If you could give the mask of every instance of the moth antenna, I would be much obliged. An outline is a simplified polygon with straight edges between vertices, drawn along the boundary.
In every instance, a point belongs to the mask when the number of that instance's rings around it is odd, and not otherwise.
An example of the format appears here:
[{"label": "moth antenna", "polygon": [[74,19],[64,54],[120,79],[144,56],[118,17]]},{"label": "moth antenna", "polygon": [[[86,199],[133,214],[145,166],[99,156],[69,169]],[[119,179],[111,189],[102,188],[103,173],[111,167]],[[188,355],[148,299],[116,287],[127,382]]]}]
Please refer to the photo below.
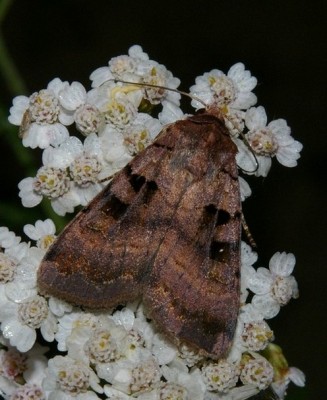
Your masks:
[{"label": "moth antenna", "polygon": [[256,248],[257,246],[255,241],[253,237],[247,224],[243,213],[241,213],[241,221],[243,229],[252,248]]},{"label": "moth antenna", "polygon": [[[178,93],[198,102],[203,105],[206,109],[211,108],[203,100],[196,96],[184,91],[177,89],[171,88],[164,86],[152,84],[141,82],[135,82],[127,81],[120,79],[109,79],[109,81],[116,82],[124,83],[125,84],[130,85],[128,89],[129,91],[133,86],[137,86],[150,87],[155,88],[162,89]],[[231,119],[229,119],[225,113],[220,113],[225,117],[231,122],[236,129],[246,145],[252,154],[255,162],[255,168],[252,172],[241,168],[242,172],[251,174],[256,172],[259,168],[259,164],[256,155],[253,150],[242,131],[238,129]]]},{"label": "moth antenna", "polygon": [[107,177],[100,179],[99,178],[97,182],[99,183],[102,183],[110,181],[117,175],[119,171],[115,173],[114,173],[111,175],[110,175]]},{"label": "moth antenna", "polygon": [[108,81],[118,82],[126,84],[133,86],[140,86],[149,87],[167,90],[170,91],[175,92],[187,97],[200,103],[206,108],[208,107],[206,103],[202,100],[196,96],[193,95],[187,92],[177,89],[171,88],[164,86],[152,84],[140,82],[132,82],[119,79],[111,79]]}]

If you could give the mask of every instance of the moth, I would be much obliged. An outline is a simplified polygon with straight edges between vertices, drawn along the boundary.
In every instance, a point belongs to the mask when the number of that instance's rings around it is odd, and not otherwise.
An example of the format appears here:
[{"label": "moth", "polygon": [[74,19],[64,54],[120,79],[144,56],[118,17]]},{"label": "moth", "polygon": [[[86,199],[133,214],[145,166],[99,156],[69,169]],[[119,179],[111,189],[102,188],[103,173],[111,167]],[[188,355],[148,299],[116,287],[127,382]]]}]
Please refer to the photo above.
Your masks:
[{"label": "moth", "polygon": [[185,342],[216,359],[223,357],[230,347],[234,334],[239,309],[240,274],[241,205],[236,160],[237,147],[233,142],[222,118],[216,110],[209,109],[166,126],[153,143],[140,153],[116,175],[112,180],[67,226],[47,252],[38,271],[38,285],[41,293],[52,295],[73,304],[95,309],[110,308],[141,297],[149,315],[164,333],[176,343]]},{"label": "moth", "polygon": [[30,127],[32,122],[32,116],[28,108],[24,113],[23,116],[21,124],[19,130],[18,136],[21,140],[22,139],[25,137],[26,133]]}]

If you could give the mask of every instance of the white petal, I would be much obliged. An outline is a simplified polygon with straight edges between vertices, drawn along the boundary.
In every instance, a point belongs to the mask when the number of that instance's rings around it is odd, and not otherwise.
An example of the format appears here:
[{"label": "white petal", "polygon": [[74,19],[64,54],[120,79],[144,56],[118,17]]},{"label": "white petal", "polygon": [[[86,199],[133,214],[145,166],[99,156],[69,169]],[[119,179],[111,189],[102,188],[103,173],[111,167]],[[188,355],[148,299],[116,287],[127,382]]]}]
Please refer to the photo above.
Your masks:
[{"label": "white petal", "polygon": [[42,323],[40,330],[43,337],[47,342],[52,342],[54,339],[54,335],[56,331],[57,324],[57,320],[53,315],[53,314],[49,312],[47,319]]},{"label": "white petal", "polygon": [[41,237],[47,235],[54,235],[56,231],[56,228],[54,222],[50,219],[49,218],[43,221],[39,220],[36,221],[35,226],[39,233],[40,233]]},{"label": "white petal", "polygon": [[67,213],[71,213],[74,212],[74,208],[79,205],[80,205],[80,199],[78,195],[75,191],[71,190],[68,193],[51,201],[51,205],[53,209],[58,215],[63,216]]},{"label": "white petal", "polygon": [[115,312],[112,318],[115,322],[118,325],[122,325],[128,332],[133,327],[135,319],[135,315],[133,311],[126,307],[120,311]]},{"label": "white petal", "polygon": [[30,224],[26,224],[23,228],[24,233],[31,239],[34,240],[38,240],[40,237],[38,232],[34,225]]},{"label": "white petal", "polygon": [[1,325],[4,337],[9,339],[11,345],[17,347],[18,351],[25,352],[32,348],[35,342],[36,338],[36,334],[35,330],[25,325],[20,324],[17,320],[12,319],[5,324]]},{"label": "white petal", "polygon": [[302,371],[297,368],[293,367],[290,367],[289,370],[289,379],[296,385],[300,387],[304,387],[305,385],[305,375]]},{"label": "white petal", "polygon": [[253,155],[249,149],[242,140],[238,139],[233,139],[236,144],[238,149],[238,153],[236,155],[236,160],[238,167],[242,169],[245,172],[249,173],[254,173],[256,170],[256,160],[253,156]]},{"label": "white petal", "polygon": [[261,267],[251,276],[249,276],[248,281],[249,289],[253,292],[257,294],[262,294],[269,293],[272,283],[272,278],[271,274],[269,270]]},{"label": "white petal", "polygon": [[254,93],[250,92],[241,93],[243,92],[239,93],[236,99],[231,105],[232,108],[241,109],[247,110],[248,109],[252,106],[256,104],[257,100],[257,96]]},{"label": "white petal", "polygon": [[289,126],[287,124],[286,120],[282,119],[272,120],[268,125],[268,127],[276,137],[278,140],[279,143],[281,141],[283,137],[286,138],[288,138],[290,136],[291,130]]},{"label": "white petal", "polygon": [[176,348],[167,341],[162,335],[158,334],[156,334],[153,339],[153,346],[151,351],[154,356],[159,364],[160,365],[169,364],[175,357],[177,352]]},{"label": "white petal", "polygon": [[17,126],[21,125],[23,116],[29,105],[29,98],[25,96],[18,96],[13,99],[13,105],[10,109],[10,114],[8,118],[8,121],[12,124]]},{"label": "white petal", "polygon": [[247,127],[250,131],[255,131],[257,130],[265,127],[267,123],[267,116],[264,107],[260,106],[258,107],[252,107],[246,111],[245,116],[245,123]]},{"label": "white petal", "polygon": [[23,138],[23,146],[34,148],[38,147],[44,149],[51,145],[56,146],[63,142],[69,135],[67,128],[60,123],[49,124],[45,125],[37,125],[36,123],[32,123],[27,136]]},{"label": "white petal", "polygon": [[128,53],[131,57],[144,61],[149,60],[149,57],[147,53],[145,53],[140,45],[134,45],[129,48]]},{"label": "white petal", "polygon": [[100,67],[91,73],[90,78],[90,79],[92,82],[92,87],[98,87],[102,85],[105,82],[109,80],[114,78],[109,68],[110,67]]},{"label": "white petal", "polygon": [[300,157],[300,153],[303,147],[301,143],[293,140],[291,144],[287,146],[284,147],[280,146],[277,152],[276,157],[279,162],[283,165],[287,167],[294,167],[297,165],[297,161]]},{"label": "white petal", "polygon": [[9,231],[9,229],[5,227],[0,227],[0,246],[5,249],[15,245],[20,242],[20,238],[16,237],[16,236],[14,233],[14,232]]},{"label": "white petal", "polygon": [[254,264],[257,260],[258,258],[258,254],[254,251],[252,249],[249,245],[242,241],[241,244],[241,255],[242,265],[246,265],[250,266]]},{"label": "white petal", "polygon": [[266,177],[271,168],[272,160],[270,157],[262,156],[258,156],[258,155],[256,156],[258,164],[258,168],[256,172],[255,173],[256,176],[259,176]]},{"label": "white petal", "polygon": [[37,291],[35,287],[33,288],[26,287],[25,285],[14,282],[9,282],[6,287],[6,294],[8,298],[14,302],[18,303],[36,295]]},{"label": "white petal", "polygon": [[240,176],[239,177],[239,183],[240,189],[241,201],[243,201],[250,196],[252,192],[251,189],[249,185],[245,180],[245,179]]},{"label": "white petal", "polygon": [[73,124],[74,120],[74,115],[75,111],[70,111],[63,109],[62,108],[59,114],[58,119],[60,123],[66,126]]},{"label": "white petal", "polygon": [[162,102],[163,106],[163,110],[159,113],[158,118],[161,123],[161,124],[165,125],[169,123],[172,123],[178,120],[184,119],[184,115],[182,111],[179,106],[170,102],[164,101]]},{"label": "white petal", "polygon": [[292,274],[296,261],[295,256],[291,253],[282,252],[282,253],[278,252],[274,254],[270,260],[269,264],[269,268],[271,272],[277,275],[281,276],[286,277]]},{"label": "white petal", "polygon": [[252,300],[252,302],[253,306],[259,310],[263,315],[265,319],[269,319],[275,317],[278,313],[280,309],[280,307],[278,303],[268,294],[269,295],[255,295]]},{"label": "white petal", "polygon": [[0,294],[1,298],[0,303],[1,307],[0,312],[0,321],[1,321],[5,324],[7,324],[6,320],[10,321],[15,318],[18,306],[14,303],[10,301],[8,301],[8,299],[5,293],[5,287],[1,285],[1,290]]},{"label": "white petal", "polygon": [[79,82],[72,82],[72,84],[68,87],[64,88],[64,90],[60,91],[59,95],[59,99],[62,106],[66,109],[70,111],[74,111],[75,110],[81,105],[85,103],[86,99],[86,91],[83,85]]},{"label": "white petal", "polygon": [[67,81],[61,81],[61,79],[57,77],[52,80],[51,80],[47,86],[47,90],[48,89],[54,92],[55,96],[58,97],[59,92],[69,85]]},{"label": "white petal", "polygon": [[34,179],[30,177],[26,178],[24,178],[20,183],[19,181],[18,188],[20,189],[19,193],[19,197],[22,199],[22,203],[24,207],[28,207],[29,208],[33,207],[37,205],[42,201],[43,197],[43,196],[36,193],[33,189],[33,185]]},{"label": "white petal", "polygon": [[68,313],[72,311],[72,305],[69,304],[64,301],[61,300],[53,297],[50,297],[49,302],[49,307],[52,313],[55,315],[59,317],[63,316],[67,311]]}]

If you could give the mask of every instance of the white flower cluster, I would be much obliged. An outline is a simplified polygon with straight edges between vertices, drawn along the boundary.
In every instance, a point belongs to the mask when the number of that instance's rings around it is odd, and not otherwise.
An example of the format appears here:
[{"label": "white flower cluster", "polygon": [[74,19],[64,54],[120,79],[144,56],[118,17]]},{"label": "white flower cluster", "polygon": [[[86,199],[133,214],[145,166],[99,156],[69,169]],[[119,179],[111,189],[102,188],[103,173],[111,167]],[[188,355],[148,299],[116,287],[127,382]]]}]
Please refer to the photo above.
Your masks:
[{"label": "white flower cluster", "polygon": [[[185,344],[175,346],[166,339],[146,316],[140,301],[105,312],[88,312],[52,297],[46,298],[38,293],[36,281],[37,270],[46,251],[55,239],[55,227],[51,219],[24,226],[24,232],[32,240],[27,244],[6,228],[0,227],[0,393],[6,400],[31,399],[70,400],[106,399],[117,400],[133,399],[146,400],[244,400],[271,386],[282,399],[290,381],[300,386],[304,386],[304,376],[301,370],[283,365],[282,374],[269,356],[274,336],[266,320],[275,317],[282,306],[298,296],[297,284],[292,274],[296,262],[293,254],[277,253],[270,259],[269,268],[254,268],[257,256],[248,245],[242,242],[241,306],[233,345],[225,359],[212,360]],[[92,88],[89,92],[78,82],[68,83],[56,78],[44,89],[28,97],[20,96],[14,99],[9,121],[19,126],[23,145],[43,149],[43,164],[34,177],[24,179],[19,185],[23,206],[35,207],[45,197],[50,200],[53,208],[59,216],[74,211],[74,207],[87,204],[103,187],[102,180],[116,173],[137,153],[146,147],[160,131],[163,124],[184,118],[179,106],[179,94],[166,88],[175,89],[180,82],[165,67],[150,59],[140,46],[132,46],[127,55],[112,58],[106,67],[99,68],[91,74]],[[252,92],[257,80],[239,63],[231,68],[227,75],[216,69],[197,78],[191,90],[195,97],[194,107],[217,105],[239,148],[238,163],[243,170],[264,176],[268,173],[273,155],[285,166],[295,166],[302,146],[291,137],[289,128],[283,119],[268,123],[263,107],[253,108],[256,98]],[[260,166],[256,171],[253,155],[238,134],[246,127],[245,136]],[[240,180],[243,199],[251,193],[245,181]],[[84,141],[69,133],[67,126],[85,136]],[[41,340],[52,344],[51,352],[37,343]],[[158,109],[157,118],[150,116],[149,111]],[[158,85],[162,87],[142,86],[136,84]]]}]

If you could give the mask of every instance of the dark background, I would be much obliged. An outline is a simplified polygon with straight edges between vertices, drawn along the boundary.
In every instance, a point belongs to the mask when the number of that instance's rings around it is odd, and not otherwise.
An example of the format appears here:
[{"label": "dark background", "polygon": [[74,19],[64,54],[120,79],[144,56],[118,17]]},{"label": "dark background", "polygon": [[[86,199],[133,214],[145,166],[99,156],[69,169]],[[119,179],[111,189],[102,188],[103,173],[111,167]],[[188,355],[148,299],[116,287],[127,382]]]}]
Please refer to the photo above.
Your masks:
[{"label": "dark background", "polygon": [[[293,252],[297,258],[295,273],[300,289],[300,298],[283,309],[275,320],[268,321],[275,331],[276,343],[281,345],[290,364],[303,370],[307,376],[306,389],[290,388],[288,399],[324,399],[326,394],[326,231],[326,125],[326,1],[282,0],[273,1],[255,0],[244,1],[222,0],[192,1],[174,0],[149,1],[61,0],[15,0],[2,26],[2,31],[10,53],[28,87],[28,94],[46,87],[49,81],[57,76],[63,80],[80,81],[89,88],[88,76],[96,68],[106,65],[111,57],[127,53],[128,47],[139,43],[151,58],[163,64],[182,80],[181,88],[187,90],[197,76],[216,68],[226,71],[233,64],[241,60],[258,80],[257,88],[258,104],[266,108],[269,119],[285,118],[291,127],[294,137],[305,145],[297,168],[284,168],[275,163],[268,177],[258,179],[253,189],[254,193],[244,204],[246,219],[258,246],[260,265],[267,266],[268,259],[277,251]],[[20,207],[17,184],[27,173],[17,162],[7,143],[6,133],[0,135],[0,177],[1,203],[9,201],[11,208]],[[23,224],[35,221],[34,213],[27,214],[26,220],[11,224],[15,218],[14,214],[0,215],[0,224],[19,232]],[[1,105],[9,109],[12,96],[1,76],[0,97]]]}]

